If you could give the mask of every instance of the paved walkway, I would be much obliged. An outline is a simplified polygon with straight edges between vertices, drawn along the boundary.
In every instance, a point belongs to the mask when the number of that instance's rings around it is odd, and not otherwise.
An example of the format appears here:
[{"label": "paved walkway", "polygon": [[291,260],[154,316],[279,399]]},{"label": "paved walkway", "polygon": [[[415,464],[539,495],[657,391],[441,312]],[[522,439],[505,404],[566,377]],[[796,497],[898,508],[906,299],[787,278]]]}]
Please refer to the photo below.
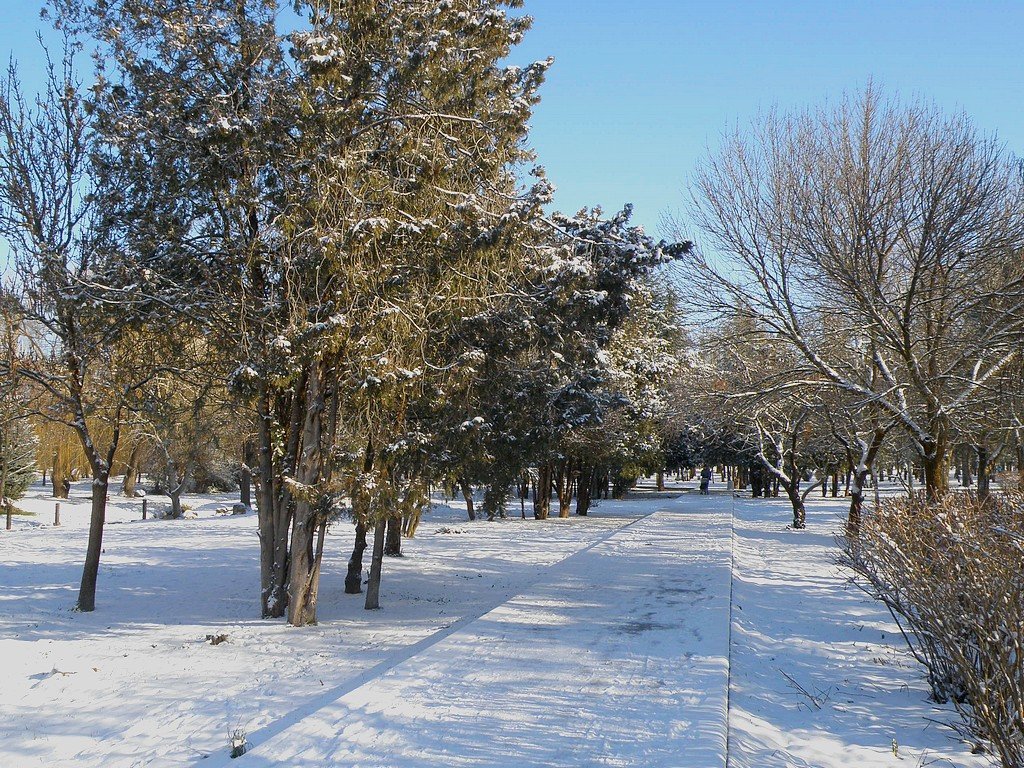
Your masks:
[{"label": "paved walkway", "polygon": [[320,703],[249,736],[251,751],[238,761],[212,757],[197,764],[251,768],[255,766],[403,768],[438,766],[668,766],[715,768],[726,765],[731,520],[727,500],[711,503],[684,496],[553,567],[547,579],[487,614],[418,647],[416,652],[333,700]]}]

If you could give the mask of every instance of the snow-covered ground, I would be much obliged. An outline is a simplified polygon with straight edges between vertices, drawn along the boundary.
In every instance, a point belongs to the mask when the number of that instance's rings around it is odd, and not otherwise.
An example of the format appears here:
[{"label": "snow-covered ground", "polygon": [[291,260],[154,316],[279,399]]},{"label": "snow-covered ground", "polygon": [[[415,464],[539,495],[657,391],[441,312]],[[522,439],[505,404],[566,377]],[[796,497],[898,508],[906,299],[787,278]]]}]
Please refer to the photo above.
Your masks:
[{"label": "snow-covered ground", "polygon": [[[257,618],[258,552],[254,516],[216,516],[230,496],[191,497],[199,519],[141,521],[140,501],[112,498],[95,613],[73,613],[89,514],[84,484],[62,506],[62,528],[51,528],[53,503],[41,487],[20,506],[39,513],[35,518],[15,517],[15,530],[0,535],[0,767],[40,766],[413,766],[454,765],[815,766],[985,766],[936,721],[954,717],[928,702],[922,673],[908,658],[887,613],[845,582],[831,533],[838,525],[843,500],[812,502],[807,532],[788,532],[786,502],[733,499],[729,494],[666,496],[602,503],[589,518],[467,523],[461,505],[438,502],[401,558],[386,560],[381,611],[364,612],[361,597],[342,593],[352,525],[339,522],[329,538],[316,627],[298,629]],[[227,760],[228,734],[242,728],[252,749],[240,760]],[[213,647],[204,638],[226,633],[228,641]]]}]

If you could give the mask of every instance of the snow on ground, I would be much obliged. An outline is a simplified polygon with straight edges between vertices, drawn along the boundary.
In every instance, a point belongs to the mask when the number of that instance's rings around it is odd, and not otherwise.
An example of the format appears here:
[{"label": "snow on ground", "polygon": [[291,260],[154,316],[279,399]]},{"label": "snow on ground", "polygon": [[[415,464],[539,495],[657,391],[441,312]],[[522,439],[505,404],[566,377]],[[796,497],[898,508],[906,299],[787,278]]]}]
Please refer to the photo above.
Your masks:
[{"label": "snow on ground", "polygon": [[957,721],[955,712],[929,703],[924,671],[910,655],[889,613],[849,581],[850,573],[835,564],[838,553],[836,535],[842,528],[849,501],[810,497],[807,530],[791,531],[785,526],[793,517],[787,500],[733,499],[735,534],[729,747],[731,768],[838,768],[842,766],[956,766],[968,768],[990,765],[981,757],[973,755],[946,724]]},{"label": "snow on ground", "polygon": [[552,567],[543,581],[380,676],[273,729],[270,739],[254,734],[258,746],[238,762],[224,758],[212,765],[316,767],[330,765],[372,768],[382,766],[677,766],[716,768],[725,764],[729,557],[729,520],[722,514],[672,511],[654,513]]},{"label": "snow on ground", "polygon": [[[385,561],[381,611],[363,611],[363,597],[344,594],[344,574],[352,542],[352,524],[338,523],[329,535],[319,598],[320,625],[301,629],[258,619],[258,545],[255,515],[216,517],[213,510],[234,500],[228,496],[189,497],[200,517],[196,520],[141,520],[140,502],[111,496],[111,523],[106,529],[95,613],[73,613],[87,537],[88,485],[75,486],[72,502],[62,502],[62,528],[52,528],[52,498],[23,499],[19,506],[47,512],[35,519],[16,517],[14,532],[0,531],[0,691],[0,763],[1,767],[183,765],[223,749],[231,729],[259,730],[292,712],[311,696],[319,696],[378,665],[390,665],[415,643],[492,609],[545,575],[547,568],[650,511],[641,503],[603,504],[592,517],[540,522],[515,518],[494,523],[465,521],[465,510],[441,505],[423,519],[415,540],[404,542],[408,557]],[[227,642],[211,647],[205,635],[227,633]]]},{"label": "snow on ground", "polygon": [[[190,497],[199,519],[140,522],[140,501],[112,498],[95,613],[74,613],[88,518],[87,485],[79,484],[62,507],[62,528],[51,528],[53,502],[41,488],[20,506],[40,513],[35,518],[15,517],[15,530],[0,535],[0,766],[321,766],[541,765],[732,766],[985,766],[933,720],[952,720],[953,714],[929,704],[921,671],[909,660],[888,614],[852,586],[836,566],[834,539],[843,500],[812,503],[809,532],[788,532],[786,502],[739,500],[727,494],[654,498],[602,503],[590,518],[466,523],[464,505],[438,503],[406,546],[407,558],[386,560],[381,611],[364,612],[361,597],[342,594],[352,526],[341,522],[331,530],[320,596],[320,625],[298,629],[257,616],[258,552],[254,516],[218,517],[213,510],[234,500],[227,496]],[[254,748],[240,760],[226,760],[228,733],[243,728]],[[730,541],[734,542],[732,648],[729,652]],[[213,647],[204,637],[223,632],[229,641]]]}]

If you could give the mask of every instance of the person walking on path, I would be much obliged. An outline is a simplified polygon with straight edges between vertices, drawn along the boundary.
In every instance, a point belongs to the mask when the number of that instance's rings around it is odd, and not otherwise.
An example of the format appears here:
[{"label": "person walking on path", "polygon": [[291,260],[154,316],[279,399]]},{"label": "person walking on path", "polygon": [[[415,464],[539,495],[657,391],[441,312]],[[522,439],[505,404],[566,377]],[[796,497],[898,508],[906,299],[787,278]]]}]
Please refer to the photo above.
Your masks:
[{"label": "person walking on path", "polygon": [[712,476],[712,470],[709,466],[705,466],[702,470],[700,476],[700,489],[699,493],[702,495],[709,495],[709,488]]}]

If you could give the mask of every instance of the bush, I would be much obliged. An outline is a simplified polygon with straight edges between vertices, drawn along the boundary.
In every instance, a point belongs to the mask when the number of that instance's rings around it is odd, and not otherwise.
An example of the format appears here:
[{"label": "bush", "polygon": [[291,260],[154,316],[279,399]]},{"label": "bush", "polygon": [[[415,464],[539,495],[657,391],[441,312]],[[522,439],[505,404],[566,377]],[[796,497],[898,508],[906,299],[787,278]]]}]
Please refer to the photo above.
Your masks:
[{"label": "bush", "polygon": [[986,742],[1005,768],[1024,767],[1024,571],[1020,568],[1024,551],[1024,495],[1015,492],[994,496],[983,504],[964,494],[952,494],[936,504],[920,499],[888,499],[864,520],[860,537],[847,542],[846,561],[864,581],[867,590],[889,608],[916,658],[926,666],[933,696],[937,702],[952,701],[964,720],[966,732]]}]

